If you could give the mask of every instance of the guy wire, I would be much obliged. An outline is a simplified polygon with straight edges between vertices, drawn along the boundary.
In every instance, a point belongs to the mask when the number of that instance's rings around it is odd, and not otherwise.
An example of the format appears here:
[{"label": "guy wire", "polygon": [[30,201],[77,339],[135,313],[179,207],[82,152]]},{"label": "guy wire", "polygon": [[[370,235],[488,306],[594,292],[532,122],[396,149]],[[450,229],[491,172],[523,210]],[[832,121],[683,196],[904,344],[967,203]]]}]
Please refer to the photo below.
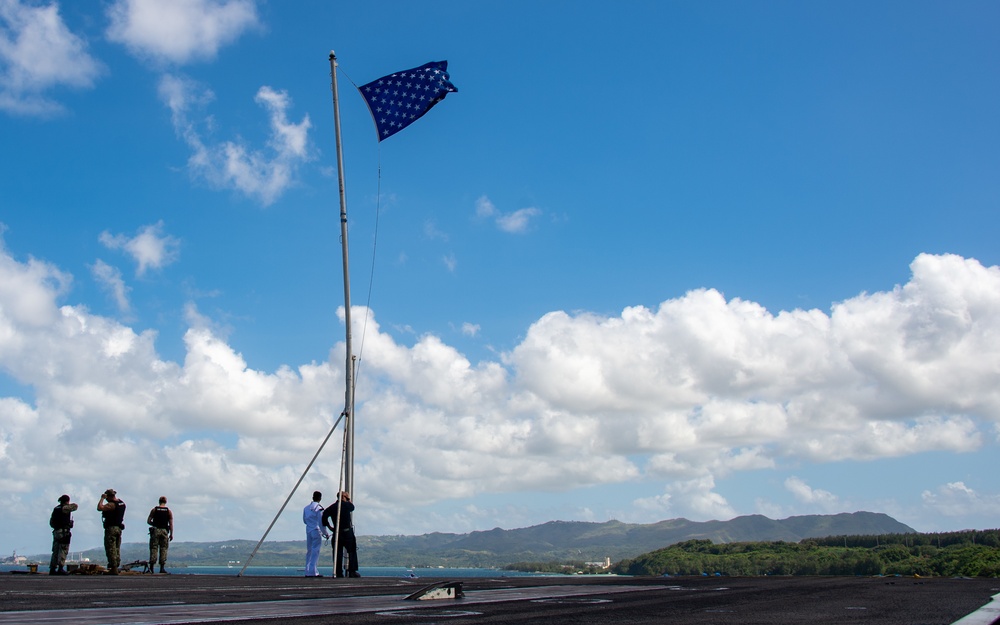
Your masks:
[{"label": "guy wire", "polygon": [[[372,256],[366,302],[366,312],[362,329],[361,338],[353,380],[352,392],[356,391],[357,383],[360,373],[365,340],[373,291],[379,225],[381,208],[381,142],[377,141],[377,179],[375,219],[372,248]],[[360,94],[360,88],[340,66],[339,69],[344,76]],[[354,413],[352,405],[350,412]]]}]

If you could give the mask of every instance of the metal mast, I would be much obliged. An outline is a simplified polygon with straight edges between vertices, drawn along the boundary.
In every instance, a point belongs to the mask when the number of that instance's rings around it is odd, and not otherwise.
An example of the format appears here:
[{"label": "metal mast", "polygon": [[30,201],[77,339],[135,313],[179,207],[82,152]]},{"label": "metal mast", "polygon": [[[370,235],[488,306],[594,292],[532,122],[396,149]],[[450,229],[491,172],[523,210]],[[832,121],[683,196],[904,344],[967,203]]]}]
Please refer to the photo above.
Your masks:
[{"label": "metal mast", "polygon": [[352,349],[352,334],[349,265],[347,217],[343,152],[342,146],[337,75],[337,63],[335,54],[332,50],[329,56],[331,71],[333,105],[339,187],[341,232],[346,334],[345,347],[345,374],[346,380],[344,416],[345,420],[344,488],[353,495],[354,433],[354,357]]}]

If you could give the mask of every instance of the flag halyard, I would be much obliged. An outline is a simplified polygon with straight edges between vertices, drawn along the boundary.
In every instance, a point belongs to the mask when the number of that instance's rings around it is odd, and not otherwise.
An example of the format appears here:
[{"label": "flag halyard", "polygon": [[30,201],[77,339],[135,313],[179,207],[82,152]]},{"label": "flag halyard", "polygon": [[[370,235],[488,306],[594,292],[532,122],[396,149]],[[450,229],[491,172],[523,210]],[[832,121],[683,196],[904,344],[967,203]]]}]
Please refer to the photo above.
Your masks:
[{"label": "flag halyard", "polygon": [[425,114],[450,92],[457,92],[457,88],[450,82],[450,77],[447,71],[447,61],[428,63],[419,67],[391,74],[361,86],[359,90],[368,106],[376,126],[379,142],[408,126]]}]

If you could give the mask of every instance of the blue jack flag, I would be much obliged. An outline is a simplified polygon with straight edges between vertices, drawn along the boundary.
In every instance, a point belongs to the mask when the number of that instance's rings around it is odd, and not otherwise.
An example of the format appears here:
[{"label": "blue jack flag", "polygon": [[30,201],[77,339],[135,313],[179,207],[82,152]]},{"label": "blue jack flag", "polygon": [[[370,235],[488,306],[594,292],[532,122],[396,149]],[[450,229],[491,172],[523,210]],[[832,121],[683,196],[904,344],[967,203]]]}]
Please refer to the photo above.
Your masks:
[{"label": "blue jack flag", "polygon": [[377,129],[379,141],[393,135],[412,123],[427,112],[450,92],[457,92],[457,88],[451,83],[447,68],[447,61],[429,62],[422,66],[388,75],[358,87],[369,108]]}]

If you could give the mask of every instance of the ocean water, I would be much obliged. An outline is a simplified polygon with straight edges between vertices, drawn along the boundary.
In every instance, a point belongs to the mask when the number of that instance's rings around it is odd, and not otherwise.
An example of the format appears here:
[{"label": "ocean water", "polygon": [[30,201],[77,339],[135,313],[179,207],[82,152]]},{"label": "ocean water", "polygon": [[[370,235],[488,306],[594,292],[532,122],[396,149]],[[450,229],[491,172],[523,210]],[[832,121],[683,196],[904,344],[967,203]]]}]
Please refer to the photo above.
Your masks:
[{"label": "ocean water", "polygon": [[[495,569],[469,568],[452,568],[360,567],[359,573],[364,577],[423,578],[483,578],[556,576],[556,574],[533,573]],[[171,567],[168,562],[167,570],[173,574],[206,575],[238,575],[243,565],[221,566],[203,566]],[[243,576],[287,576],[292,577],[304,575],[304,567],[286,567],[248,566]],[[0,572],[5,573],[13,571],[27,571],[26,565],[12,565],[2,564],[0,568]],[[332,566],[322,567],[318,568],[322,575],[330,578],[333,574]],[[47,563],[38,566],[38,573],[47,574]]]}]

